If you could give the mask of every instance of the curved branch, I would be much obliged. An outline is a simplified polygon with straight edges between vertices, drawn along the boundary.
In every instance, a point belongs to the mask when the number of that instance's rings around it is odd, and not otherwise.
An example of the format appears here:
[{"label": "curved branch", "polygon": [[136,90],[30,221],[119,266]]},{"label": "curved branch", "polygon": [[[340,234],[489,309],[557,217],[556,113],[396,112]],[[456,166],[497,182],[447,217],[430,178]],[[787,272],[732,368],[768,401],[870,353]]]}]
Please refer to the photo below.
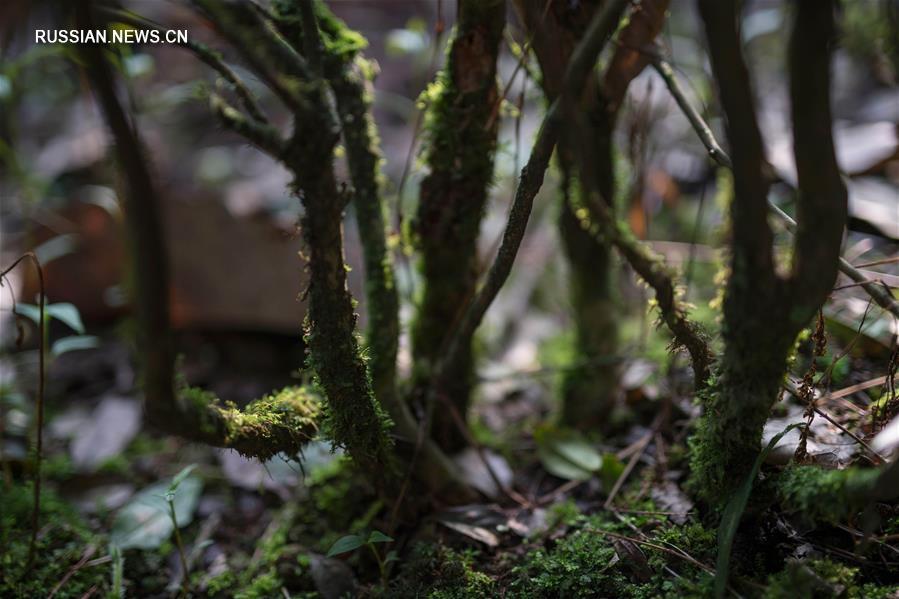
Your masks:
[{"label": "curved branch", "polygon": [[[177,45],[191,52],[199,59],[221,75],[232,87],[249,115],[255,120],[261,123],[268,122],[255,97],[243,81],[231,67],[225,63],[220,53],[199,42],[188,41],[178,43]],[[98,11],[124,23],[141,27],[145,27],[166,33],[169,29],[146,18],[133,14],[127,10],[108,7],[99,7]]]},{"label": "curved branch", "polygon": [[283,160],[286,149],[286,144],[274,127],[246,117],[238,110],[216,93],[211,93],[209,101],[211,110],[224,126],[237,133],[277,160]]}]

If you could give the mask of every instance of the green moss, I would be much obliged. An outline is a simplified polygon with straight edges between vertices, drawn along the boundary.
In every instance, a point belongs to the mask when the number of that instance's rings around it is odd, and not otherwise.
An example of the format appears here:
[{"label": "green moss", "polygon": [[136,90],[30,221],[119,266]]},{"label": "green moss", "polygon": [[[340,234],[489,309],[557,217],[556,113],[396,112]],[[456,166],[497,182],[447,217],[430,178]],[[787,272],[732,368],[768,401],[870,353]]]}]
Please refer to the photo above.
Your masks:
[{"label": "green moss", "polygon": [[333,543],[342,536],[360,532],[369,528],[373,518],[383,506],[366,483],[364,477],[345,459],[338,459],[330,466],[319,470],[305,482],[310,492],[308,499],[300,505],[293,522],[297,541],[322,553],[326,553]]},{"label": "green moss", "polygon": [[473,567],[480,556],[478,552],[473,550],[454,550],[441,544],[418,543],[412,550],[399,574],[384,594],[385,597],[425,597],[429,599],[484,599],[495,596],[498,590],[496,581],[487,574],[479,571]]},{"label": "green moss", "polygon": [[895,588],[868,583],[860,584],[857,580],[859,569],[825,559],[816,559],[812,560],[789,560],[783,571],[768,577],[768,587],[761,596],[765,599],[807,599],[837,597],[849,599],[887,599],[895,596]]},{"label": "green moss", "polygon": [[[353,60],[359,52],[367,47],[368,43],[364,36],[346,26],[344,22],[333,14],[324,2],[318,0],[313,4],[322,42],[326,74],[336,74],[342,65]],[[272,5],[273,11],[277,18],[277,24],[282,33],[292,46],[302,52],[304,48],[304,43],[299,4],[293,0],[273,0]]]},{"label": "green moss", "polygon": [[95,587],[96,596],[100,596],[109,589],[109,570],[104,567],[85,567],[69,572],[84,555],[89,546],[105,547],[105,540],[92,533],[74,511],[51,491],[45,488],[42,493],[40,524],[41,532],[38,537],[34,564],[30,569],[26,569],[31,534],[32,490],[30,484],[0,488],[0,589],[0,596],[13,598],[43,597],[69,574],[72,574],[55,595],[60,598],[81,597]]},{"label": "green moss", "polygon": [[852,514],[861,510],[870,500],[871,491],[874,487],[880,472],[876,469],[866,469],[850,468],[843,470],[829,470],[814,466],[791,465],[773,480],[780,502],[784,508],[811,522],[818,520],[837,523],[844,520]]},{"label": "green moss", "polygon": [[[613,538],[605,533],[629,536],[634,534],[626,523],[603,516],[581,516],[568,524],[577,527],[553,544],[530,552],[521,564],[513,569],[514,577],[505,596],[512,597],[586,597],[671,598],[709,596],[713,579],[708,573],[689,563],[674,559],[667,553],[645,546],[638,547],[647,560],[643,565],[635,563],[633,559],[619,554]],[[702,562],[709,563],[713,559],[716,545],[715,532],[694,523],[680,527],[664,526],[651,533],[648,543],[680,548]],[[646,516],[624,518],[635,526],[646,529],[650,519]],[[679,573],[679,578],[671,576],[664,568],[672,569]],[[639,506],[652,508],[651,503],[645,502]]]},{"label": "green moss", "polygon": [[212,392],[182,385],[179,391],[179,398],[187,414],[192,415],[198,425],[201,438],[213,444],[234,449],[244,455],[266,460],[281,452],[291,455],[299,453],[303,445],[316,435],[322,412],[320,397],[304,387],[289,387],[254,401],[241,410],[232,402],[222,403]]},{"label": "green moss", "polygon": [[235,599],[263,599],[280,596],[283,584],[274,567],[271,567],[251,580],[249,584],[234,593]]}]

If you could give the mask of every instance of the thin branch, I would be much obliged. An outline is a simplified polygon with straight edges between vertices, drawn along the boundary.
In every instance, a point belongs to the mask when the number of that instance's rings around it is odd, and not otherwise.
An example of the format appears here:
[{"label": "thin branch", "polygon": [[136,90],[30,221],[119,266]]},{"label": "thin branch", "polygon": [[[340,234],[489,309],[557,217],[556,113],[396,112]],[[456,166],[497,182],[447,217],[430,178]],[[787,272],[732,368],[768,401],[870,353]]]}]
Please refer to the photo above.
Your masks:
[{"label": "thin branch", "polygon": [[712,160],[721,166],[732,169],[733,165],[731,159],[721,147],[715,138],[710,128],[699,113],[688,100],[676,77],[671,64],[656,51],[652,55],[651,63],[662,78],[673,97],[706,148],[709,156]]},{"label": "thin branch", "polygon": [[[557,100],[552,105],[544,118],[528,161],[522,171],[500,247],[487,275],[485,282],[469,305],[460,324],[447,345],[447,350],[436,370],[438,379],[442,377],[447,365],[455,363],[460,353],[467,345],[488,309],[507,280],[523,239],[535,197],[541,186],[554,149],[558,140],[562,104]],[[630,0],[615,0],[605,5],[592,20],[587,32],[576,48],[566,71],[566,89],[580,93],[600,53],[614,31]]]},{"label": "thin branch", "polygon": [[[652,54],[652,64],[664,81],[679,107],[687,118],[696,134],[707,150],[710,158],[719,165],[729,169],[733,168],[731,159],[721,147],[708,125],[696,109],[687,98],[669,62],[657,51]],[[883,308],[899,319],[899,304],[888,292],[875,282],[868,280],[866,276],[844,258],[839,258],[838,269],[860,286]],[[788,232],[795,234],[797,227],[797,222],[769,199],[768,210],[783,223]]]},{"label": "thin branch", "polygon": [[210,19],[218,30],[226,37],[271,89],[294,114],[314,114],[312,107],[306,100],[298,83],[310,80],[310,72],[305,60],[287,43],[273,25],[248,3],[236,2],[223,3],[218,0],[193,0],[194,4]]},{"label": "thin branch", "polygon": [[[899,302],[881,285],[868,279],[865,275],[845,259],[840,257],[838,265],[839,270],[865,290],[877,304],[899,319]],[[795,233],[797,229],[797,222],[769,199],[769,209],[781,221],[789,232]]]},{"label": "thin branch", "polygon": [[322,48],[323,46],[320,33],[317,24],[312,0],[300,0],[299,5],[303,32],[304,52],[311,68],[317,77],[321,78],[323,74]]},{"label": "thin branch", "polygon": [[[812,406],[815,413],[816,413],[835,426],[841,431],[850,437],[882,462],[887,462],[886,458],[875,450],[862,439],[839,423],[831,416],[826,412],[816,406]],[[784,384],[784,388],[796,397],[800,397],[800,391],[792,381],[787,380]],[[815,400],[815,404],[823,399],[838,397],[836,393],[823,396]],[[853,391],[858,389],[853,386]]]},{"label": "thin branch", "polygon": [[210,108],[214,115],[228,128],[237,133],[277,160],[284,160],[286,149],[286,143],[275,128],[269,125],[247,118],[238,110],[219,95],[213,92],[209,97]]},{"label": "thin branch", "polygon": [[[689,319],[687,306],[680,300],[680,293],[675,284],[675,276],[668,268],[663,259],[646,244],[639,241],[628,228],[614,217],[608,203],[608,198],[603,198],[599,181],[591,158],[590,139],[594,134],[590,122],[576,109],[576,99],[562,95],[572,141],[578,143],[576,155],[580,160],[581,180],[585,191],[584,200],[589,211],[595,234],[614,245],[637,273],[655,292],[662,318],[674,336],[676,345],[684,347],[690,355],[694,371],[695,387],[701,390],[708,382],[713,356],[706,335],[699,325]],[[573,88],[567,84],[563,89],[570,95]]]},{"label": "thin branch", "polygon": [[[188,41],[178,43],[177,45],[192,52],[197,58],[215,70],[232,86],[242,105],[253,119],[262,123],[268,122],[254,95],[233,69],[223,61],[222,55],[218,52],[199,42]],[[134,14],[126,10],[107,7],[100,7],[99,11],[121,22],[132,25],[151,28],[163,32],[168,32],[168,28],[143,17]]]}]

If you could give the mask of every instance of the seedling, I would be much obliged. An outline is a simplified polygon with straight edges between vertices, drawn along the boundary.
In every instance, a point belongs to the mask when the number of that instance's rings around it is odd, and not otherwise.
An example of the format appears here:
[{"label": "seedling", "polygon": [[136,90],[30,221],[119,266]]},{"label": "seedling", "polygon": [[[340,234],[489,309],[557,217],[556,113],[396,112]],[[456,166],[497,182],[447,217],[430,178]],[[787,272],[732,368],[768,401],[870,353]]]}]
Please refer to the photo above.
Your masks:
[{"label": "seedling", "polygon": [[327,557],[332,557],[338,555],[355,551],[364,546],[369,548],[376,559],[379,569],[382,586],[386,586],[388,578],[388,564],[398,559],[396,552],[392,550],[388,552],[383,559],[376,545],[380,543],[389,543],[395,540],[384,533],[374,529],[367,537],[356,535],[349,535],[342,537],[335,542],[327,553]]}]

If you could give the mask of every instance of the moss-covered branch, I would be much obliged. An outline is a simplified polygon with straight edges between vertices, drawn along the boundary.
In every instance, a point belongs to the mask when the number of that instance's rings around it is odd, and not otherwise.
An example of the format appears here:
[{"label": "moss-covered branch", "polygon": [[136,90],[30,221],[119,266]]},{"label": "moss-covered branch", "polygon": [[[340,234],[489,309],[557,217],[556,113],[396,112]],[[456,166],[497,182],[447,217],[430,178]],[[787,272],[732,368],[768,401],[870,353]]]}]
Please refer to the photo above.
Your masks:
[{"label": "moss-covered branch", "polygon": [[211,93],[209,102],[211,111],[224,126],[245,138],[260,149],[274,157],[280,157],[285,150],[285,142],[276,129],[269,125],[246,117],[238,110],[216,93]]},{"label": "moss-covered branch", "polygon": [[250,2],[222,2],[218,0],[193,0],[194,4],[204,13],[221,33],[230,41],[256,73],[279,98],[282,102],[296,114],[311,113],[314,108],[305,102],[303,81],[310,82],[311,75],[308,64],[283,38],[270,22],[263,18]]},{"label": "moss-covered branch", "polygon": [[[627,227],[615,219],[610,203],[613,186],[611,169],[597,169],[596,164],[612,161],[608,145],[611,133],[608,118],[596,118],[583,107],[593,106],[604,115],[608,115],[609,107],[604,99],[605,90],[573,86],[569,83],[560,84],[550,61],[552,54],[548,50],[543,69],[548,79],[544,84],[550,94],[561,90],[567,126],[567,144],[572,161],[576,157],[580,162],[582,191],[581,200],[590,215],[589,219],[578,217],[583,229],[588,230],[602,242],[613,245],[630,264],[641,278],[654,289],[662,317],[674,336],[676,344],[685,348],[690,355],[694,369],[697,388],[702,388],[708,379],[712,356],[705,334],[698,325],[689,320],[687,308],[679,297],[674,276],[657,254],[634,237]],[[627,3],[623,2],[618,6],[611,2],[594,18],[594,24],[587,32],[596,31],[596,24],[606,15],[606,24],[613,22],[610,15],[619,15]],[[605,145],[597,144],[596,140],[606,140]],[[610,35],[613,30],[605,29],[605,35]],[[616,97],[624,91],[616,88]],[[650,31],[656,30],[658,26],[651,26]],[[649,18],[648,12],[640,18]]]},{"label": "moss-covered branch", "polygon": [[[458,503],[474,500],[472,492],[458,477],[454,466],[431,440],[421,436],[421,429],[406,404],[398,397],[396,385],[396,357],[399,334],[398,301],[392,261],[386,237],[386,219],[379,178],[380,156],[375,125],[372,117],[370,80],[374,66],[360,55],[366,41],[333,15],[323,2],[313,2],[312,7],[319,30],[316,43],[310,44],[320,50],[321,72],[333,91],[353,187],[352,198],[356,211],[364,255],[369,318],[367,340],[369,356],[367,366],[376,408],[382,405],[393,422],[392,435],[403,443],[396,451],[409,460],[417,480],[442,501]],[[304,24],[309,22],[309,13],[302,14],[296,3],[284,0],[274,2],[275,23],[282,35],[296,48],[304,49],[310,46],[304,33]],[[389,487],[397,481],[386,481],[395,473],[373,464],[370,473]]]},{"label": "moss-covered branch", "polygon": [[366,339],[370,356],[369,367],[375,394],[385,407],[398,401],[396,386],[396,363],[399,334],[399,300],[395,282],[393,260],[387,244],[386,225],[386,207],[382,200],[379,176],[381,161],[376,128],[371,115],[371,93],[369,76],[375,66],[359,57],[344,68],[338,77],[332,79],[353,187],[353,200],[364,254],[366,281],[366,295],[369,319]]},{"label": "moss-covered branch", "polygon": [[[539,191],[559,136],[562,114],[561,98],[550,106],[537,135],[528,161],[522,171],[498,253],[489,270],[485,281],[467,307],[461,322],[448,343],[446,354],[441,364],[450,364],[462,350],[463,343],[471,337],[507,279],[524,236],[534,199]],[[595,15],[585,36],[578,44],[566,68],[565,85],[567,89],[583,90],[586,85],[591,68],[614,31],[628,2],[624,0],[616,0]],[[438,376],[448,376],[450,369],[438,365]]]},{"label": "moss-covered branch", "polygon": [[303,446],[316,437],[321,416],[321,400],[317,395],[301,387],[289,388],[253,401],[241,410],[232,403],[223,403],[210,392],[185,386],[178,393],[178,413],[185,421],[186,436],[209,445],[234,449],[243,455],[265,460],[282,453],[292,456],[301,453]]},{"label": "moss-covered branch", "polygon": [[[499,0],[461,0],[445,66],[428,92],[431,101],[426,117],[426,161],[430,170],[422,182],[417,213],[413,224],[415,244],[421,253],[422,295],[412,328],[412,342],[415,365],[415,387],[434,387],[435,392],[451,401],[463,418],[468,408],[472,374],[471,338],[462,341],[452,364],[445,365],[453,374],[436,382],[433,368],[445,349],[449,333],[460,319],[460,309],[474,294],[478,278],[477,241],[492,179],[498,122],[490,117],[500,94],[496,78],[496,66],[505,20],[505,3]],[[448,410],[437,410],[432,430],[438,443],[449,449],[457,449],[466,443]]]}]

